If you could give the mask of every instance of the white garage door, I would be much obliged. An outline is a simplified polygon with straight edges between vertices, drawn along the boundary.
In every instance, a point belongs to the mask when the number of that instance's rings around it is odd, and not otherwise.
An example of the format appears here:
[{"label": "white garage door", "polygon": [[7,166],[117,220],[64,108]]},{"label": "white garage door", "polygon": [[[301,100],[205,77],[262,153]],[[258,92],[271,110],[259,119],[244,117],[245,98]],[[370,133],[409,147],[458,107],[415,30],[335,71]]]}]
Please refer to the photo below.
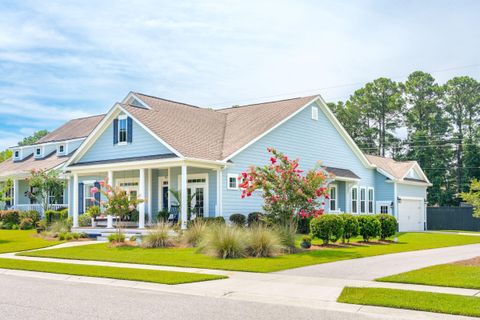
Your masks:
[{"label": "white garage door", "polygon": [[402,198],[398,204],[398,212],[399,231],[424,231],[424,203],[423,199],[408,199]]}]

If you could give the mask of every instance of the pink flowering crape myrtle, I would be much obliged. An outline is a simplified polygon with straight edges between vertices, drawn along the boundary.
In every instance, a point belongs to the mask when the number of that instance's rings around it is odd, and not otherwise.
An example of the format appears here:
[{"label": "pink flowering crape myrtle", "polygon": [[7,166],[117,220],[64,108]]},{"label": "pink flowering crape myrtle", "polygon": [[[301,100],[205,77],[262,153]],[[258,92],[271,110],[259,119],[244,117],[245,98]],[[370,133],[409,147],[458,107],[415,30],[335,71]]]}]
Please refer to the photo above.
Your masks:
[{"label": "pink flowering crape myrtle", "polygon": [[267,219],[272,223],[284,225],[291,225],[300,217],[315,217],[321,215],[324,211],[325,199],[328,199],[327,184],[332,177],[328,175],[325,170],[318,166],[306,172],[299,168],[299,159],[292,160],[282,153],[272,148],[266,150],[271,154],[270,163],[264,166],[252,166],[239,177],[242,198],[250,197],[257,190],[262,191],[262,196],[264,200],[263,208],[267,215]]}]

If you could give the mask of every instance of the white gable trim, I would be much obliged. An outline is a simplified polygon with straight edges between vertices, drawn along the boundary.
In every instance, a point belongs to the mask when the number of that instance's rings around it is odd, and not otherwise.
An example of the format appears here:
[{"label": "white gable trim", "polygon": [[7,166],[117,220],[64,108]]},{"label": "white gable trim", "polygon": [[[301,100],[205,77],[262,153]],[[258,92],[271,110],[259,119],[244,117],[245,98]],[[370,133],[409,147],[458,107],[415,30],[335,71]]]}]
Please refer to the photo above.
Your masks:
[{"label": "white gable trim", "polygon": [[73,163],[74,163],[84,156],[86,152],[90,149],[97,140],[105,131],[110,124],[112,120],[122,112],[123,112],[133,119],[135,122],[151,135],[164,145],[171,151],[180,158],[184,158],[181,154],[155,134],[148,128],[144,124],[139,121],[128,112],[117,102],[109,111],[99,124],[95,128],[87,138],[83,142],[68,161],[66,164],[67,167]]},{"label": "white gable trim", "polygon": [[227,161],[231,159],[243,151],[280,126],[294,117],[301,112],[310,105],[315,102],[324,113],[344,139],[353,151],[361,161],[365,167],[370,168],[376,168],[376,166],[372,165],[367,159],[363,153],[356,144],[346,131],[321,97],[322,96],[317,96],[302,107],[281,121],[271,128],[255,138],[241,148],[236,151],[230,155],[226,158],[222,160],[223,162]]},{"label": "white gable trim", "polygon": [[429,183],[431,182],[429,180],[421,168],[419,164],[415,161],[411,168],[408,170],[402,178],[402,180],[405,179],[410,171],[413,170],[425,181]]},{"label": "white gable trim", "polygon": [[133,92],[129,92],[129,94],[122,100],[122,104],[127,104],[127,103],[130,98],[134,98],[136,100],[145,108],[150,110],[152,108],[148,105]]}]

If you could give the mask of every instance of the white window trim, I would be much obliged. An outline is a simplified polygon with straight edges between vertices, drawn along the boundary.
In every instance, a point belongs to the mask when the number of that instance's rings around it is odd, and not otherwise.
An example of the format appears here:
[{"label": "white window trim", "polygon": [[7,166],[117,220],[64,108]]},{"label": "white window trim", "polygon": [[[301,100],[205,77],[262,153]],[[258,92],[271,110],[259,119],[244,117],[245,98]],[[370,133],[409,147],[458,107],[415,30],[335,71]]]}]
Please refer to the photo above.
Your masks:
[{"label": "white window trim", "polygon": [[318,107],[312,106],[311,111],[311,116],[312,120],[318,121],[319,114],[319,110]]},{"label": "white window trim", "polygon": [[[92,180],[85,180],[87,181],[82,181],[84,189],[83,200],[83,209],[85,214],[87,210],[87,197],[90,201],[90,199],[94,199],[95,201],[95,196],[91,194],[90,189],[95,186],[94,185],[96,181]],[[99,203],[94,205],[98,205],[99,207]]]},{"label": "white window trim", "polygon": [[[20,160],[22,157],[22,151],[17,149],[18,150],[14,150],[13,152],[13,156],[14,160]],[[16,153],[18,153],[18,156],[16,156]]]},{"label": "white window trim", "polygon": [[381,206],[386,206],[388,207],[388,211],[387,213],[391,215],[392,214],[391,201],[376,201],[376,208],[378,213],[381,213]]},{"label": "white window trim", "polygon": [[[237,174],[236,174],[231,173],[227,174],[227,190],[239,190],[239,183],[238,179],[239,175]],[[234,178],[236,182],[236,187],[234,188],[230,187],[230,179],[233,178]]]},{"label": "white window trim", "polygon": [[[67,149],[67,145],[69,144],[60,144],[57,149],[58,156],[59,155],[64,155],[68,154]],[[60,151],[60,149],[63,145],[63,151]]]},{"label": "white window trim", "polygon": [[[358,186],[355,186],[351,188],[350,195],[350,204],[351,208],[350,208],[352,213],[358,213],[359,211],[359,190]],[[356,204],[356,211],[353,211],[353,200],[354,202],[353,194],[353,190],[356,190],[356,200],[355,198]]]},{"label": "white window trim", "polygon": [[[120,115],[117,117],[118,121],[118,131],[117,133],[118,145],[122,146],[128,144],[128,124],[127,115]],[[120,139],[120,122],[121,120],[125,120],[126,122],[126,140],[121,142]]]},{"label": "white window trim", "polygon": [[[372,214],[375,213],[375,191],[373,187],[368,187],[367,192],[367,209],[368,213]],[[370,202],[372,202],[372,212],[370,212],[369,207]],[[371,200],[369,196],[370,192],[370,189],[372,192],[372,198]]]},{"label": "white window trim", "polygon": [[[169,185],[169,181],[168,176],[161,176],[159,177],[158,178],[158,211],[159,211],[167,209],[168,211],[168,202],[167,204],[163,203],[163,196],[162,191],[163,193],[164,182],[168,183],[166,185],[169,189],[170,190]],[[169,192],[167,202],[169,201],[170,197],[170,191]]]},{"label": "white window trim", "polygon": [[331,198],[327,199],[329,200],[329,212],[337,213],[341,212],[340,211],[338,204],[338,188],[337,184],[330,184],[329,186],[328,193],[330,198],[330,189],[334,188],[335,190],[335,206],[336,206],[335,210],[331,210],[331,203],[332,199]]},{"label": "white window trim", "polygon": [[[367,213],[368,209],[367,206],[367,191],[366,187],[360,187],[359,194],[358,192],[359,204],[359,208],[358,208],[360,213],[363,214]],[[361,195],[363,190],[364,194],[364,200],[362,200],[362,197]],[[362,201],[364,202],[364,211],[362,211]]]},{"label": "white window trim", "polygon": [[[34,150],[34,157],[37,158],[42,158],[44,154],[44,147],[35,147]],[[37,154],[37,150],[40,149],[40,154]]]}]

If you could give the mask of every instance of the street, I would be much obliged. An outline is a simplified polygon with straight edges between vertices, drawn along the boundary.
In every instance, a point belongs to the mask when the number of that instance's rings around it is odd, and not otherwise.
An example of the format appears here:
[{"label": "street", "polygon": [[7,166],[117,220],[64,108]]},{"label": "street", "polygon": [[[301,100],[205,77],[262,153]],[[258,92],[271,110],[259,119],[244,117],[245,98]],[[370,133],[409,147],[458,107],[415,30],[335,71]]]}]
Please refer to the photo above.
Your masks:
[{"label": "street", "polygon": [[115,319],[188,319],[208,320],[251,319],[309,319],[342,320],[385,319],[385,315],[364,315],[356,313],[277,305],[216,298],[167,293],[127,288],[70,282],[6,275],[0,275],[0,319],[4,320],[17,319]]}]

